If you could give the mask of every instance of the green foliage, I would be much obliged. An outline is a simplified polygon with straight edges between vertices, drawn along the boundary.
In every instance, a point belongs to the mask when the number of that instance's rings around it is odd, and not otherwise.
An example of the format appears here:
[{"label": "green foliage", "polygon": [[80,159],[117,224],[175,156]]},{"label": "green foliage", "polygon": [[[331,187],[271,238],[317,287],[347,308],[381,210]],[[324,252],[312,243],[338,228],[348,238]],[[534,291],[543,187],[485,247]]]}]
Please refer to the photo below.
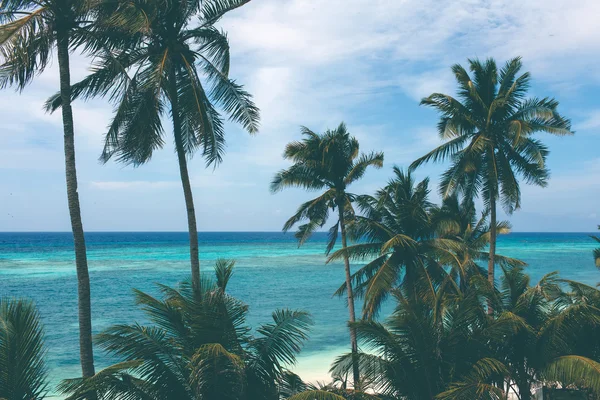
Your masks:
[{"label": "green foliage", "polygon": [[[472,276],[483,274],[476,262],[489,258],[486,249],[490,239],[489,226],[486,222],[487,213],[477,220],[473,203],[467,200],[461,203],[456,196],[448,197],[440,208],[429,201],[429,179],[416,183],[413,174],[394,167],[394,178],[373,196],[357,196],[356,202],[362,214],[356,216],[348,227],[350,237],[355,243],[345,250],[341,249],[331,255],[330,261],[343,257],[347,253],[354,260],[367,260],[367,264],[353,274],[352,279],[356,294],[364,297],[363,316],[369,318],[375,317],[391,292],[397,287],[411,287],[412,296],[430,299],[435,298],[435,287],[443,283],[453,285],[457,283],[464,291]],[[496,262],[507,266],[524,265],[521,261],[498,255]],[[503,222],[496,224],[501,231],[508,231],[509,225]],[[346,289],[341,285],[337,293],[342,294]]]},{"label": "green foliage", "polygon": [[[103,34],[111,40],[111,49],[96,54],[90,75],[74,85],[72,89],[74,98],[108,97],[115,107],[113,119],[108,128],[101,160],[105,162],[114,156],[118,161],[139,165],[149,161],[154,151],[164,146],[164,130],[161,119],[168,110],[176,126],[174,130],[175,140],[184,152],[191,156],[199,147],[208,165],[222,161],[225,143],[223,119],[217,107],[228,115],[230,120],[240,124],[250,133],[258,132],[259,111],[244,88],[229,77],[230,52],[226,35],[213,26],[225,13],[248,2],[247,0],[210,0],[199,2],[180,1],[176,2],[158,0],[150,1],[137,0],[132,2],[109,2],[100,25]],[[48,100],[47,109],[54,110],[60,106],[61,100],[58,94]]]},{"label": "green foliage", "polygon": [[[68,399],[83,399],[94,391],[99,399],[164,399],[168,398],[187,399],[279,399],[280,389],[293,387],[289,383],[293,376],[285,367],[295,364],[295,358],[307,338],[307,333],[312,321],[308,314],[300,311],[278,310],[273,313],[273,322],[259,326],[254,336],[244,322],[249,308],[240,301],[228,295],[223,289],[223,271],[232,268],[232,262],[218,261],[217,266],[217,282],[204,278],[200,290],[196,292],[186,283],[177,289],[159,285],[163,298],[158,299],[139,291],[135,292],[136,300],[152,325],[115,325],[97,336],[96,343],[114,357],[123,361],[99,372],[91,378],[68,380],[62,383],[61,390],[68,395]],[[303,382],[297,389],[304,389]]]},{"label": "green foliage", "polygon": [[345,400],[345,398],[339,395],[332,393],[328,391],[316,390],[304,391],[306,392],[299,393],[288,398],[288,400]]},{"label": "green foliage", "polygon": [[[359,154],[359,143],[347,130],[345,124],[341,123],[335,130],[329,130],[322,134],[315,133],[306,128],[302,128],[302,134],[306,137],[300,142],[292,142],[287,145],[284,154],[285,158],[291,160],[294,164],[290,167],[277,173],[271,182],[271,192],[277,192],[287,187],[298,187],[311,191],[325,190],[321,195],[302,204],[295,215],[290,218],[285,224],[283,230],[287,231],[300,222],[307,221],[299,227],[296,236],[301,246],[312,234],[316,230],[323,227],[327,222],[330,211],[342,206],[349,221],[354,213],[352,204],[356,196],[347,192],[348,186],[361,178],[369,167],[381,168],[383,164],[383,153]],[[329,242],[327,248],[327,254],[331,251],[336,243],[341,221],[338,219],[329,231]]]},{"label": "green foliage", "polygon": [[599,341],[595,333],[600,325],[600,309],[598,309],[600,293],[597,289],[574,282],[560,280],[556,273],[547,274],[534,286],[530,285],[529,278],[520,267],[504,270],[499,296],[500,302],[497,306],[504,315],[509,315],[522,322],[522,327],[514,334],[506,338],[504,346],[499,349],[500,358],[507,366],[514,384],[525,399],[530,398],[533,383],[543,378],[557,380],[563,384],[582,383],[584,380],[574,381],[573,369],[564,376],[560,375],[560,368],[565,366],[571,361],[556,362],[563,359],[567,360],[587,358],[598,359]]},{"label": "green foliage", "polygon": [[[341,258],[346,252],[352,259],[359,260],[370,259],[368,263],[352,275],[356,294],[364,297],[363,315],[371,318],[376,315],[385,299],[396,285],[405,282],[421,295],[427,296],[427,292],[431,290],[430,279],[418,279],[423,275],[439,275],[443,273],[440,264],[434,259],[432,242],[434,231],[431,219],[431,211],[435,206],[428,201],[428,180],[415,184],[412,175],[394,167],[395,176],[386,187],[378,191],[375,196],[358,196],[357,203],[362,215],[356,216],[348,228],[351,239],[357,243],[336,252],[330,257],[329,261]],[[339,288],[338,293],[342,294],[345,288]]]},{"label": "green foliage", "polygon": [[553,381],[557,381],[590,389],[597,395],[600,394],[600,363],[585,357],[579,356],[564,356],[556,359],[543,371],[544,378]]},{"label": "green foliage", "polygon": [[531,136],[537,132],[545,132],[557,135],[572,135],[570,122],[557,112],[558,102],[550,98],[526,98],[530,77],[529,72],[519,75],[522,65],[520,57],[509,60],[500,71],[492,58],[482,62],[478,60],[468,60],[472,76],[460,65],[454,65],[452,69],[459,87],[458,99],[437,92],[422,100],[421,104],[434,108],[440,112],[441,118],[438,127],[439,135],[447,142],[412,163],[411,169],[429,161],[437,162],[451,159],[452,165],[442,176],[440,191],[444,197],[458,192],[471,199],[481,193],[485,205],[489,208],[491,199],[499,199],[507,212],[511,213],[520,207],[521,195],[517,176],[521,177],[528,183],[543,186],[547,184],[548,172],[545,162],[549,150],[539,141]]},{"label": "green foliage", "polygon": [[[489,258],[487,247],[490,242],[490,233],[489,212],[484,212],[478,218],[472,199],[465,199],[461,202],[455,194],[444,199],[441,207],[435,210],[432,219],[436,229],[436,237],[442,240],[437,240],[437,246],[447,251],[439,254],[439,263],[452,266],[452,274],[458,281],[462,291],[466,290],[471,277],[478,274],[483,276],[486,272],[480,268],[478,262],[486,262]],[[495,254],[495,263],[509,267],[526,265],[523,261]],[[496,231],[501,234],[510,233],[511,225],[505,221],[496,222]]]},{"label": "green foliage", "polygon": [[47,369],[45,361],[46,350],[44,344],[44,332],[40,322],[39,314],[31,302],[23,300],[0,299],[0,399],[11,400],[35,400],[44,398],[47,391]]},{"label": "green foliage", "polygon": [[106,19],[111,11],[104,1],[80,1],[48,0],[41,2],[33,0],[8,0],[0,2],[0,56],[2,60],[0,67],[0,88],[15,86],[21,91],[37,75],[43,72],[51,60],[52,51],[58,40],[66,40],[70,49],[78,48],[89,54],[108,53],[117,43],[106,31],[106,26],[93,22]]},{"label": "green foliage", "polygon": [[[504,336],[517,330],[517,324],[509,319],[492,319],[485,311],[486,297],[479,293],[489,293],[487,280],[474,278],[471,287],[476,288],[481,285],[481,290],[472,290],[466,294],[457,293],[453,287],[439,286],[432,297],[415,297],[410,287],[405,286],[392,292],[398,306],[384,324],[374,321],[360,321],[355,324],[364,353],[360,354],[359,363],[362,376],[377,393],[390,398],[424,399],[441,398],[464,399],[476,392],[488,392],[488,386],[493,386],[496,380],[502,381],[507,371],[500,360],[495,359],[494,347],[501,344]],[[348,367],[348,355],[339,357],[331,370],[337,375],[343,375]],[[501,393],[502,389],[494,388],[493,392]]]},{"label": "green foliage", "polygon": [[[521,266],[503,266],[501,291],[494,290],[483,276],[474,274],[463,291],[444,282],[432,285],[434,296],[414,296],[413,287],[404,285],[392,291],[396,304],[394,312],[383,323],[372,320],[364,320],[354,324],[363,351],[358,356],[363,389],[369,388],[384,398],[431,399],[504,399],[508,385],[519,392],[521,399],[532,399],[532,387],[540,385],[558,385],[581,388],[599,394],[600,370],[600,340],[597,334],[600,323],[600,290],[574,281],[560,280],[556,273],[548,274],[533,286]],[[351,366],[351,353],[338,358],[331,369],[334,376],[346,377]],[[493,315],[488,314],[487,309],[489,303],[495,310]]]},{"label": "green foliage", "polygon": [[[594,248],[593,254],[595,262],[596,267],[599,268],[600,268],[600,248],[596,248],[595,250]],[[600,237],[592,235],[591,234],[591,238],[595,240],[596,242],[600,243]],[[598,228],[600,231],[600,226]]]}]

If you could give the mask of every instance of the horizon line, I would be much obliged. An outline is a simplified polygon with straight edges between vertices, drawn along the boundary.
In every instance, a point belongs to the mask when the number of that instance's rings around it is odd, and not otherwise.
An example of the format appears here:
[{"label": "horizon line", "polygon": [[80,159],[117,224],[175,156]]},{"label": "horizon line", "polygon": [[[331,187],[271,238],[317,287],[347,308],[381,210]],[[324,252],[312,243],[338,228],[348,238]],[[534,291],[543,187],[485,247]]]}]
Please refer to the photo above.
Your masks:
[{"label": "horizon line", "polygon": [[[83,233],[188,233],[188,231],[156,230],[118,230],[114,231],[110,230],[88,230]],[[243,230],[227,231],[229,230],[217,231],[208,230],[206,231],[198,231],[198,233],[275,233],[292,234],[295,232],[271,231],[247,231]],[[557,231],[553,230],[545,231],[513,231],[506,234],[516,233],[570,233],[593,234],[598,233],[595,231]],[[0,234],[17,233],[73,233],[70,231],[60,231],[46,230],[40,231],[30,230],[32,231],[25,230],[20,231],[0,231]],[[327,230],[315,232],[313,233],[327,233]],[[499,234],[502,235],[507,235],[505,234]]]}]

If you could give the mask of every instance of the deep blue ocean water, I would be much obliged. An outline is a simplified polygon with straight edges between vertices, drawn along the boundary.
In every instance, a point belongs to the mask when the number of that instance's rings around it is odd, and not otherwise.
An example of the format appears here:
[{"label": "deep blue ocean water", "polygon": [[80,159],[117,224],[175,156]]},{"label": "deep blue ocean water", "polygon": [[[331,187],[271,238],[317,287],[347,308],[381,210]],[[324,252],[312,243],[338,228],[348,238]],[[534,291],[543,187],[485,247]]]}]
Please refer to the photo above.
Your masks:
[{"label": "deep blue ocean water", "polygon": [[[343,282],[343,266],[339,264],[324,265],[326,233],[319,234],[299,249],[292,234],[276,233],[200,233],[201,267],[204,273],[212,273],[212,264],[216,258],[237,259],[235,274],[229,285],[229,292],[249,304],[250,313],[248,321],[251,326],[270,321],[271,312],[278,308],[302,309],[311,312],[315,320],[310,339],[300,358],[297,370],[306,379],[324,378],[334,356],[346,351],[347,333],[345,326],[347,314],[344,300],[331,295]],[[36,303],[44,321],[49,350],[48,357],[53,382],[79,375],[76,283],[71,233],[0,233],[0,296],[32,298]],[[132,287],[158,295],[154,282],[173,285],[189,276],[187,233],[86,233],[91,282],[94,332],[98,332],[114,323],[144,322],[143,316],[133,303]],[[559,271],[562,277],[592,284],[600,282],[600,273],[594,266],[591,252],[595,245],[586,233],[513,233],[499,238],[498,253],[527,261],[530,274],[535,281],[548,272]],[[97,348],[96,352],[97,368],[105,366],[111,361]]]}]

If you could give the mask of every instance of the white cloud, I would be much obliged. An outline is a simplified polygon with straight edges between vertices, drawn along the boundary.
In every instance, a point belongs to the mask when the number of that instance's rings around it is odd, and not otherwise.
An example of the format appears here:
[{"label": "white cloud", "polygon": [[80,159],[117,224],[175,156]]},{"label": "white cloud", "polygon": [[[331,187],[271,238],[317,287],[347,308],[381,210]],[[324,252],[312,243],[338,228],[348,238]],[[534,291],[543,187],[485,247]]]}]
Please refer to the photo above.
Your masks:
[{"label": "white cloud", "polygon": [[[366,1],[356,0],[255,0],[223,19],[222,28],[228,32],[233,56],[231,75],[253,94],[262,116],[260,133],[253,138],[241,133],[240,128],[227,125],[229,149],[224,162],[215,172],[205,170],[200,156],[189,162],[193,187],[200,189],[198,200],[207,219],[219,215],[211,227],[235,228],[241,218],[225,219],[224,208],[236,211],[242,196],[248,215],[245,228],[278,229],[285,216],[294,208],[303,194],[270,196],[267,186],[274,172],[288,164],[281,156],[286,143],[299,138],[299,125],[305,125],[316,131],[334,127],[343,120],[360,140],[362,151],[385,150],[386,169],[371,173],[356,188],[371,191],[389,178],[389,167],[395,163],[403,166],[440,143],[435,132],[435,113],[419,109],[418,99],[433,92],[454,92],[453,77],[449,68],[453,63],[466,63],[466,58],[494,56],[501,62],[516,55],[524,55],[525,69],[532,72],[535,84],[545,88],[551,84],[562,104],[563,93],[576,93],[586,87],[597,88],[600,81],[597,57],[600,51],[600,2],[589,0],[566,2],[562,0],[458,0],[446,3],[435,0]],[[166,149],[157,153],[149,164],[136,169],[112,163],[102,167],[96,160],[102,149],[102,135],[111,117],[111,108],[102,99],[90,103],[76,102],[74,107],[78,170],[82,191],[94,191],[87,199],[103,198],[104,206],[118,207],[110,202],[121,192],[118,203],[135,202],[134,192],[153,191],[151,198],[163,199],[162,209],[159,201],[148,202],[145,210],[155,216],[165,212],[166,195],[180,198],[180,183],[167,123]],[[49,116],[41,110],[42,102],[58,88],[57,67],[55,63],[21,95],[8,91],[1,92],[0,169],[11,169],[11,175],[22,173],[33,186],[51,173],[55,187],[64,187],[61,113]],[[538,202],[547,210],[558,210],[567,193],[572,204],[585,204],[586,216],[594,212],[571,188],[595,194],[598,173],[589,165],[584,176],[575,172],[553,176],[549,188],[525,194],[526,205]],[[573,119],[575,131],[600,128],[600,106],[597,102],[574,107],[586,118]],[[85,75],[89,61],[77,55],[72,57],[73,82]],[[41,193],[31,198],[43,204],[49,194]],[[132,213],[126,210],[120,223],[126,226]],[[24,184],[12,183],[8,190],[20,190]],[[21,227],[18,220],[5,228]],[[60,205],[65,199],[57,197],[53,201]],[[545,200],[551,194],[560,200]],[[432,171],[428,166],[418,174]]]},{"label": "white cloud", "polygon": [[591,130],[600,128],[600,110],[595,110],[591,112],[589,112],[587,118],[586,118],[580,123],[576,126],[576,129]]}]

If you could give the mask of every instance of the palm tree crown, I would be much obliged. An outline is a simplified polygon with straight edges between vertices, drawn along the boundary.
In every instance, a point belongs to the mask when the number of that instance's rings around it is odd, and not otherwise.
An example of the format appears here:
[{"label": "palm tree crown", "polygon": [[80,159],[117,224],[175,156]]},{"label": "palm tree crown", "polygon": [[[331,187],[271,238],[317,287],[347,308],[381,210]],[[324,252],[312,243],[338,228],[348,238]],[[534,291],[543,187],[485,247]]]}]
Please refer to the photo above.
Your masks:
[{"label": "palm tree crown", "polygon": [[92,391],[102,399],[188,399],[217,400],[221,399],[240,400],[278,400],[285,381],[298,378],[286,370],[286,366],[292,365],[305,340],[312,321],[310,316],[303,311],[280,310],[273,312],[271,322],[259,326],[254,336],[246,323],[248,306],[227,294],[226,289],[233,270],[233,261],[219,260],[216,264],[216,279],[203,278],[200,290],[193,290],[187,283],[176,289],[159,285],[164,298],[158,299],[139,291],[135,291],[136,301],[143,309],[151,323],[146,326],[137,324],[112,326],[98,336],[97,344],[122,361],[99,372],[94,377],[64,381],[60,388],[69,395],[68,399],[85,399]]},{"label": "palm tree crown", "polygon": [[[208,164],[221,162],[224,149],[224,130],[222,117],[214,105],[220,106],[233,122],[238,122],[252,134],[258,131],[259,111],[244,88],[229,78],[230,50],[226,35],[213,26],[225,13],[244,4],[249,0],[210,1],[165,1],[131,1],[123,5],[128,13],[121,11],[119,23],[114,22],[108,37],[119,46],[111,52],[98,54],[89,76],[73,85],[73,97],[91,98],[97,96],[107,96],[116,106],[114,116],[105,138],[105,145],[101,160],[107,161],[115,155],[119,161],[139,165],[150,161],[153,151],[164,146],[164,129],[160,118],[168,111],[173,120],[177,120],[178,132],[174,132],[176,145],[180,141],[185,154],[191,155],[199,146]],[[60,99],[56,95],[46,103],[51,111],[60,105]]]},{"label": "palm tree crown", "polygon": [[[352,277],[356,294],[364,297],[363,316],[373,318],[378,314],[385,299],[397,288],[407,288],[406,294],[411,293],[414,298],[430,298],[435,295],[435,287],[445,282],[454,281],[464,290],[473,276],[479,276],[481,271],[476,262],[488,256],[485,247],[490,239],[485,215],[479,219],[475,219],[475,210],[471,201],[459,203],[456,197],[447,198],[440,208],[429,200],[429,180],[415,181],[412,173],[394,167],[395,177],[374,195],[359,195],[356,202],[362,214],[355,217],[349,227],[350,236],[356,243],[348,247],[346,252],[355,260],[368,260]],[[525,265],[521,261],[498,255],[498,262],[503,265],[514,266]],[[331,255],[330,260],[341,258],[345,252],[340,250]],[[338,290],[338,295],[345,291],[343,285]],[[505,225],[501,223],[500,228],[505,229]]]},{"label": "palm tree crown", "polygon": [[[346,191],[350,185],[361,178],[369,167],[381,168],[383,164],[383,153],[359,154],[359,142],[349,134],[343,122],[334,130],[329,130],[320,135],[306,128],[302,128],[302,134],[307,137],[301,142],[293,142],[287,145],[283,157],[294,162],[291,167],[276,174],[271,184],[271,191],[276,192],[288,187],[299,187],[311,191],[326,190],[320,196],[301,205],[296,214],[286,222],[283,229],[287,231],[299,222],[306,220],[306,224],[300,226],[296,236],[300,244],[304,243],[316,229],[323,227],[326,223],[331,209],[335,209],[342,203],[347,212],[353,213],[351,204],[356,196]],[[339,228],[339,220],[329,230],[328,254],[335,245]]]},{"label": "palm tree crown", "polygon": [[21,90],[37,75],[43,72],[51,60],[53,49],[57,42],[67,40],[69,47],[75,47],[84,44],[92,51],[97,51],[101,48],[99,40],[95,40],[89,33],[90,22],[93,17],[93,10],[87,2],[68,0],[45,0],[41,1],[25,0],[5,0],[0,3],[0,54],[3,60],[0,70],[0,88],[14,85]]},{"label": "palm tree crown", "polygon": [[[228,115],[231,121],[239,123],[250,133],[258,132],[259,111],[244,88],[229,77],[230,53],[227,36],[213,26],[225,13],[246,4],[248,0],[139,1],[115,3],[112,15],[106,18],[104,33],[115,46],[113,51],[99,54],[89,76],[73,86],[72,97],[108,96],[115,105],[114,116],[108,128],[101,160],[105,162],[114,156],[118,161],[138,165],[148,162],[154,151],[164,146],[164,129],[161,118],[168,112],[172,120],[174,141],[187,211],[192,284],[198,288],[200,277],[197,224],[191,184],[186,160],[199,148],[208,164],[218,164],[222,159],[225,142],[224,122],[217,106]],[[61,98],[56,96],[48,101],[47,106],[51,111],[61,105]]]},{"label": "palm tree crown", "polygon": [[519,75],[522,65],[520,58],[513,58],[499,71],[493,58],[482,62],[478,60],[468,60],[473,77],[460,65],[454,65],[452,69],[459,87],[458,100],[446,94],[435,93],[422,100],[421,104],[437,109],[441,115],[437,130],[445,143],[412,163],[411,168],[415,168],[429,161],[437,162],[450,159],[452,163],[442,176],[440,187],[441,194],[446,197],[454,193],[462,193],[464,197],[472,199],[481,194],[485,206],[490,209],[492,225],[488,271],[489,279],[494,280],[494,258],[496,243],[496,202],[500,201],[505,211],[510,214],[521,206],[521,195],[518,176],[531,184],[546,186],[549,173],[546,163],[548,148],[532,135],[538,132],[545,132],[557,135],[571,135],[571,122],[557,112],[558,101],[551,98],[525,98],[531,80],[528,72]]},{"label": "palm tree crown", "polygon": [[[429,200],[428,178],[416,184],[412,175],[394,166],[395,177],[382,189],[373,196],[366,195],[358,196],[357,203],[362,215],[356,215],[349,226],[350,237],[356,243],[343,250],[339,250],[330,256],[330,261],[338,259],[346,254],[351,258],[357,260],[368,260],[367,264],[358,270],[352,277],[357,295],[364,296],[363,316],[371,318],[376,316],[383,302],[395,286],[404,282],[415,290],[424,289],[418,283],[427,281],[417,278],[427,270],[437,276],[442,272],[441,266],[436,260],[433,242],[435,230],[432,223],[432,210],[436,207]],[[340,288],[337,293],[342,293],[346,288]]]}]

